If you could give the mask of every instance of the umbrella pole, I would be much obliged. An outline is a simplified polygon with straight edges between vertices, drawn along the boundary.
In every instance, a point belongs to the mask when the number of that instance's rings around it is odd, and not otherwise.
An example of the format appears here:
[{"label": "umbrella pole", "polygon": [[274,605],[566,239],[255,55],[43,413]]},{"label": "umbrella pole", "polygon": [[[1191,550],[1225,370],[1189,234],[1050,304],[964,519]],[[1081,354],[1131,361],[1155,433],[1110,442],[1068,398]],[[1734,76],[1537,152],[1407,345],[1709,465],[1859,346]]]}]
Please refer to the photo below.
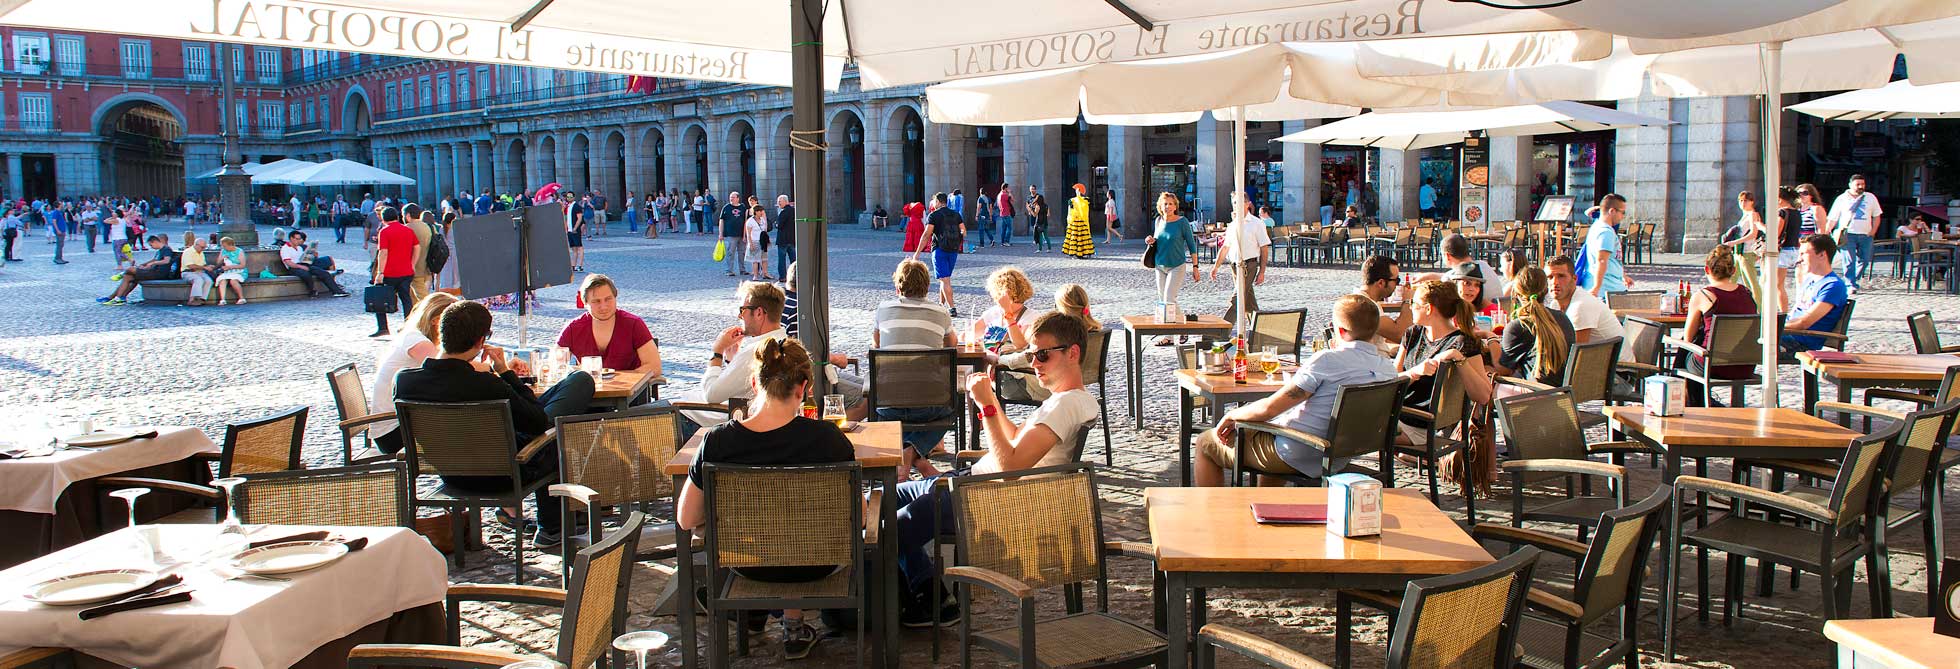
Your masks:
[{"label": "umbrella pole", "polygon": [[[1246,205],[1242,203],[1245,196],[1245,178],[1247,165],[1245,123],[1246,110],[1242,104],[1233,107],[1234,119],[1235,162],[1234,175],[1234,191],[1227,201],[1231,206],[1231,225],[1244,225],[1249,223],[1243,219],[1242,212]],[[1240,333],[1247,333],[1253,316],[1247,312],[1248,295],[1253,277],[1242,276],[1247,271],[1246,258],[1241,257],[1235,272],[1234,288],[1238,321],[1235,325]]]},{"label": "umbrella pole", "polygon": [[[824,369],[828,356],[828,299],[825,207],[823,188],[824,162],[822,28],[824,17],[824,0],[792,0],[792,127],[793,191],[798,214],[796,236],[798,250],[796,281],[799,291],[798,327],[800,337],[818,371]],[[825,373],[815,373],[812,394],[823,395],[831,385]]]},{"label": "umbrella pole", "polygon": [[1761,45],[1765,80],[1763,161],[1765,183],[1764,208],[1765,237],[1758,269],[1764,294],[1756,295],[1761,319],[1762,345],[1762,407],[1771,408],[1778,406],[1778,343],[1780,339],[1777,318],[1780,308],[1775,299],[1778,252],[1782,232],[1780,215],[1771,215],[1768,203],[1774,202],[1780,187],[1780,138],[1782,42],[1768,42]]}]

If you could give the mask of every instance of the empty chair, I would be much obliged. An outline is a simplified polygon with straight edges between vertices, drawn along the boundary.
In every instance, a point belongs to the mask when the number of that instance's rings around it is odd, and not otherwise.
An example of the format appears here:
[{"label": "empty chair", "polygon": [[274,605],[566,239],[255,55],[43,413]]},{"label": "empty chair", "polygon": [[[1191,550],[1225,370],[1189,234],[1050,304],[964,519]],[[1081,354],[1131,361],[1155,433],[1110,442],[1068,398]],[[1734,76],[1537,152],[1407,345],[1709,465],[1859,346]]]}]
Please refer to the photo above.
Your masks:
[{"label": "empty chair", "polygon": [[[304,406],[242,423],[228,424],[220,452],[216,457],[218,478],[303,469],[300,455],[305,423],[309,408]],[[212,508],[189,508],[154,521],[163,524],[190,524],[214,522],[223,517],[227,502],[219,489],[191,483],[150,478],[110,476],[97,479],[97,488],[104,491],[118,488],[147,487],[155,490],[190,495],[210,504]],[[210,456],[205,455],[195,458],[208,463]]]},{"label": "empty chair", "polygon": [[1662,298],[1669,291],[1653,290],[1638,291],[1608,292],[1605,297],[1605,301],[1609,309],[1619,310],[1623,309],[1632,310],[1659,310],[1662,306]]},{"label": "empty chair", "polygon": [[[1622,455],[1629,452],[1654,453],[1635,442],[1606,442],[1587,444],[1571,389],[1557,388],[1496,399],[1496,415],[1511,457],[1499,465],[1512,481],[1512,526],[1522,527],[1524,521],[1548,521],[1579,526],[1579,539],[1585,538],[1585,530],[1604,513],[1623,506],[1626,501],[1626,473],[1621,465],[1592,460],[1593,455]],[[1565,479],[1564,499],[1527,510],[1525,486],[1537,480]],[[1591,481],[1601,479],[1607,486],[1605,497],[1592,494]],[[1582,486],[1574,488],[1573,477],[1581,478]]]},{"label": "empty chair", "polygon": [[1249,355],[1263,350],[1265,346],[1276,346],[1281,356],[1291,356],[1295,364],[1300,364],[1302,334],[1307,314],[1306,308],[1281,311],[1254,311],[1251,330],[1248,337]]},{"label": "empty chair", "polygon": [[1915,346],[1916,352],[1920,354],[1932,354],[1960,352],[1960,345],[1943,345],[1930,311],[1923,310],[1907,316],[1907,321]]},{"label": "empty chair", "polygon": [[[681,430],[684,419],[674,406],[639,407],[625,411],[557,418],[556,425],[559,447],[559,482],[550,486],[548,492],[559,499],[565,518],[576,508],[590,514],[586,532],[581,536],[565,536],[562,544],[563,568],[569,570],[578,547],[592,543],[603,532],[606,521],[624,518],[633,509],[659,505],[671,515],[676,498],[671,477],[664,474],[664,465],[673,460],[682,444]],[[645,524],[636,559],[643,561],[669,558],[675,556],[675,524],[671,523]]]},{"label": "empty chair", "polygon": [[[394,429],[394,413],[390,411],[373,411],[369,403],[366,388],[362,383],[358,370],[352,362],[328,371],[328,379],[338,415],[337,429],[341,432],[343,464],[350,465],[392,458],[394,454],[385,452],[376,446],[376,438]],[[357,439],[362,443],[358,450],[354,444]]]},{"label": "empty chair", "polygon": [[244,474],[245,482],[235,488],[236,504],[241,522],[249,524],[398,527],[413,527],[414,514],[409,499],[407,466],[401,462],[380,462],[339,468]]}]

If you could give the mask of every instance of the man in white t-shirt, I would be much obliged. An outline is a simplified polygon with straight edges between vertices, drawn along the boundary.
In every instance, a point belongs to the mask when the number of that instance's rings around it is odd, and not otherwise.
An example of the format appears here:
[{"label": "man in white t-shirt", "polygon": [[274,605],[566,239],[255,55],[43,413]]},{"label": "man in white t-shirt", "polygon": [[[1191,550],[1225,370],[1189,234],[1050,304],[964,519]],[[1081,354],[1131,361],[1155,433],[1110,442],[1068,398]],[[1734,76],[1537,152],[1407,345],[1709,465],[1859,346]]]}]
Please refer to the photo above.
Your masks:
[{"label": "man in white t-shirt", "polygon": [[[781,326],[781,318],[785,304],[785,293],[774,284],[762,282],[744,282],[738,289],[740,304],[737,315],[740,324],[726,329],[715,340],[711,349],[712,355],[703,373],[700,387],[685,394],[682,401],[720,405],[733,398],[754,399],[755,387],[751,379],[756,349],[768,340],[785,338],[786,334]],[[684,415],[695,425],[706,428],[728,420],[728,415],[719,413],[684,411]]]},{"label": "man in white t-shirt", "polygon": [[[1555,256],[1545,262],[1545,270],[1552,283],[1553,306],[1564,312],[1572,323],[1577,343],[1585,343],[1592,340],[1624,336],[1624,331],[1619,321],[1600,297],[1579,288],[1573,261],[1566,256]],[[1622,344],[1619,359],[1631,362],[1631,348]]]},{"label": "man in white t-shirt", "polygon": [[1253,215],[1241,192],[1232,195],[1236,214],[1226,230],[1209,277],[1215,279],[1221,264],[1230,263],[1233,269],[1237,294],[1225,317],[1227,321],[1237,323],[1238,305],[1241,300],[1247,313],[1258,312],[1258,306],[1253,287],[1264,283],[1272,242],[1262,221]]},{"label": "man in white t-shirt", "polygon": [[1848,189],[1837,197],[1828,214],[1829,227],[1828,234],[1842,233],[1840,246],[1845,257],[1846,273],[1853,294],[1860,290],[1862,276],[1868,271],[1872,261],[1873,236],[1883,210],[1876,196],[1866,190],[1866,180],[1863,175],[1855,174],[1849,178]]},{"label": "man in white t-shirt", "polygon": [[[990,379],[985,373],[973,373],[967,380],[968,392],[986,426],[987,454],[967,472],[955,472],[946,476],[995,474],[1066,464],[1080,458],[1074,450],[1078,435],[1089,429],[1099,414],[1095,398],[1084,390],[1080,366],[1088,338],[1085,324],[1076,316],[1050,312],[1034,321],[1030,357],[1038,380],[1052,394],[1018,425],[1002,412]],[[927,548],[938,528],[955,526],[938,477],[930,479],[900,483],[896,490],[899,565],[905,576],[909,595],[902,599],[901,623],[909,627],[932,626],[936,610],[939,624],[953,624],[960,618],[955,604],[930,601],[930,579],[934,573]]]}]

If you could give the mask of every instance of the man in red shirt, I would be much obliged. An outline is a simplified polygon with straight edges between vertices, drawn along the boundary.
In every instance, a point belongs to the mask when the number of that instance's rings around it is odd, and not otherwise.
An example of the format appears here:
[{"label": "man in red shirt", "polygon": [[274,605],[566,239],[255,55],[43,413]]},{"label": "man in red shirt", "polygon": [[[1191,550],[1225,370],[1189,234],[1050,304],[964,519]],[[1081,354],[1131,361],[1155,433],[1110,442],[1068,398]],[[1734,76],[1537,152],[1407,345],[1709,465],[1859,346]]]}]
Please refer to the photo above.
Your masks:
[{"label": "man in red shirt", "polygon": [[[373,284],[389,286],[399,301],[402,314],[408,314],[413,308],[411,284],[415,276],[416,249],[420,242],[414,231],[404,224],[399,210],[389,207],[378,212],[384,225],[377,236],[377,250]],[[377,331],[371,337],[387,336],[390,332],[385,311],[376,311]]]}]

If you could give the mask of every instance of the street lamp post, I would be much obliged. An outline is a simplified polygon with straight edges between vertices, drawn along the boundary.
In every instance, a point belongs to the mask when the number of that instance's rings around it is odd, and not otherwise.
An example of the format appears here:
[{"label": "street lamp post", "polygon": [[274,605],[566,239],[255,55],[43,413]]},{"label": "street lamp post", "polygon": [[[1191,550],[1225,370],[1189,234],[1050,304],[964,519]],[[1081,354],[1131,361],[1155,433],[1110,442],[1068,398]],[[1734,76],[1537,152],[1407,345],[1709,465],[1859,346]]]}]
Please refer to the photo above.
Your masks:
[{"label": "street lamp post", "polygon": [[259,245],[258,234],[251,218],[250,199],[251,176],[242,169],[243,158],[238,145],[239,128],[235,110],[233,71],[230,54],[236,46],[219,43],[217,53],[223,84],[223,108],[220,114],[220,125],[223,142],[223,169],[218,176],[220,231],[221,235],[232,238],[238,245],[249,248]]}]

